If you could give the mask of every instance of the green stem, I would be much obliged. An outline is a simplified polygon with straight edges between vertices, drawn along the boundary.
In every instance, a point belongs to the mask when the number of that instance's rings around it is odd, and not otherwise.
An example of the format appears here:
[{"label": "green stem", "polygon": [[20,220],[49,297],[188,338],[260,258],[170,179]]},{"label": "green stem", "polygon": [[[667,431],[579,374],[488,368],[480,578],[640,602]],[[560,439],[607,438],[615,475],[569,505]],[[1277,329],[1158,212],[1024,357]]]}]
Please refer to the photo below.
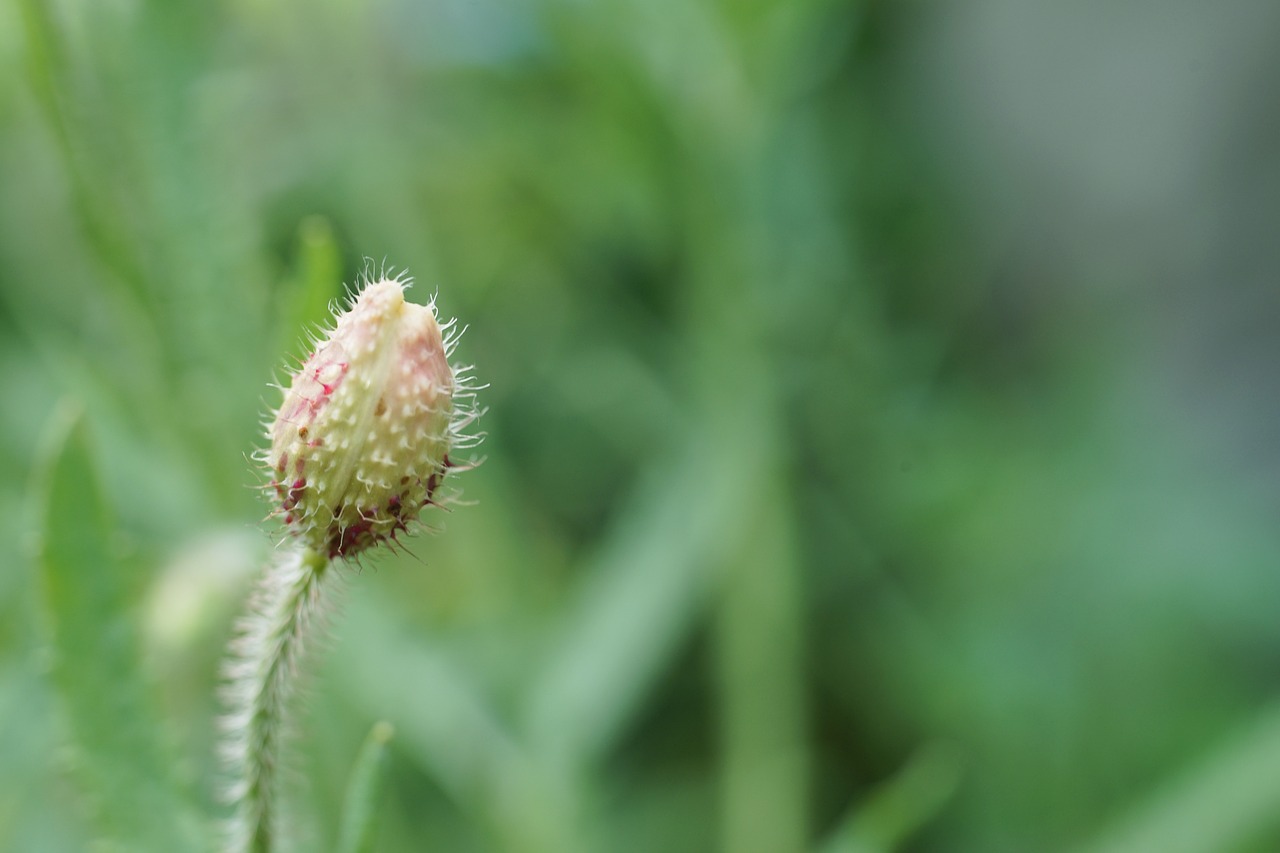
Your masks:
[{"label": "green stem", "polygon": [[321,604],[321,582],[328,573],[329,559],[310,549],[290,549],[266,571],[250,603],[249,612],[231,649],[231,659],[227,668],[229,713],[225,719],[226,754],[235,776],[230,795],[235,809],[227,851],[234,853],[269,853],[275,848],[275,801],[279,763],[280,741],[285,729],[287,704],[292,693],[303,647]]}]

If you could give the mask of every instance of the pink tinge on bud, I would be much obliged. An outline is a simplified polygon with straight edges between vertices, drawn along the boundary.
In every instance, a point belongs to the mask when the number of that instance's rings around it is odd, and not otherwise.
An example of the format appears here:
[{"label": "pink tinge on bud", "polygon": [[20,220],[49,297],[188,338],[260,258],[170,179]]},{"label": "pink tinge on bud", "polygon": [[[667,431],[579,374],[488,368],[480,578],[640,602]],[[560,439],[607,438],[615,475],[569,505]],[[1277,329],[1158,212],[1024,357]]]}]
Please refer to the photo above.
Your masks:
[{"label": "pink tinge on bud", "polygon": [[265,456],[278,509],[287,529],[315,551],[334,557],[350,557],[394,537],[432,501],[448,466],[456,380],[433,305],[418,305],[404,300],[405,281],[384,279],[367,284],[296,373],[268,433],[270,447]]}]

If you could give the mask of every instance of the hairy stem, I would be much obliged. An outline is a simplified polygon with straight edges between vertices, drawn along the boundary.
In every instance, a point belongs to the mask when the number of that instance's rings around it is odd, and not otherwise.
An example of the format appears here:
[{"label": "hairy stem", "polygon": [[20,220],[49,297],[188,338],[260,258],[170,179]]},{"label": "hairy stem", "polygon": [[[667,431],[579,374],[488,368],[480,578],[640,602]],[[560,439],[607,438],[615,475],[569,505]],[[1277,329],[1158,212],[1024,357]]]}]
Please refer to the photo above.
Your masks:
[{"label": "hairy stem", "polygon": [[231,656],[227,667],[229,711],[225,719],[225,755],[234,774],[230,797],[235,809],[227,851],[231,853],[268,853],[275,849],[275,804],[281,738],[286,728],[287,703],[292,692],[303,647],[320,606],[322,581],[329,572],[329,559],[311,549],[292,548],[268,568],[251,599],[248,612],[231,647]]}]

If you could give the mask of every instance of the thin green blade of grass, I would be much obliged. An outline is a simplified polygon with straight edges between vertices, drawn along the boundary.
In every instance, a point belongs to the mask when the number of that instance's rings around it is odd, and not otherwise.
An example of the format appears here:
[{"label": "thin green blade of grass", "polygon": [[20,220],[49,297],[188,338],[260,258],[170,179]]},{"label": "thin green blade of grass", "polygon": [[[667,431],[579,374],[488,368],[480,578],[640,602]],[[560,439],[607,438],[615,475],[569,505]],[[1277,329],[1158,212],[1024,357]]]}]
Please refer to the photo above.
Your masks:
[{"label": "thin green blade of grass", "polygon": [[371,853],[376,836],[376,809],[385,779],[389,744],[394,735],[394,728],[384,720],[374,725],[360,750],[346,792],[339,834],[338,853]]},{"label": "thin green blade of grass", "polygon": [[428,773],[463,810],[481,819],[500,822],[503,818],[490,812],[497,806],[499,788],[519,775],[527,760],[482,692],[468,680],[460,667],[443,653],[411,635],[392,601],[369,591],[357,591],[344,608],[349,635],[358,639],[335,648],[333,671],[344,692],[364,712],[385,718],[395,728],[397,741],[405,755]]},{"label": "thin green blade of grass", "polygon": [[42,514],[37,560],[51,652],[50,676],[61,704],[72,747],[72,769],[80,784],[95,825],[106,843],[130,850],[199,850],[198,820],[156,735],[161,730],[150,706],[139,663],[137,629],[131,613],[133,601],[112,548],[113,528],[101,492],[86,427],[78,413],[65,404],[55,415],[51,441],[35,485]]},{"label": "thin green blade of grass", "polygon": [[[153,322],[158,320],[153,302],[148,299],[142,265],[116,219],[109,214],[110,204],[100,184],[100,177],[84,161],[76,140],[84,138],[83,128],[73,127],[70,106],[76,99],[70,87],[69,53],[51,5],[34,0],[23,0],[18,5],[27,55],[27,68],[36,100],[52,133],[71,184],[74,212],[91,247],[107,269],[115,274],[100,278],[104,286],[112,288],[114,296]],[[150,334],[158,325],[146,329]]]},{"label": "thin green blade of grass", "polygon": [[401,753],[429,774],[470,820],[493,839],[494,849],[519,853],[579,853],[596,848],[585,841],[585,831],[576,812],[576,780],[563,778],[557,767],[548,766],[511,735],[492,702],[449,654],[414,636],[390,599],[371,593],[355,596],[345,609],[351,635],[360,640],[341,644],[335,651],[334,670],[345,694],[364,712],[385,717],[394,727]]},{"label": "thin green blade of grass", "polygon": [[850,810],[849,814],[818,848],[818,853],[881,853],[901,849],[911,836],[936,817],[938,813],[951,799],[959,785],[962,772],[961,757],[949,744],[937,743],[924,746],[896,773]]},{"label": "thin green blade of grass", "polygon": [[724,544],[719,534],[730,524],[750,490],[747,469],[736,462],[745,456],[746,438],[727,434],[713,447],[692,446],[678,463],[658,469],[641,484],[601,548],[565,618],[560,640],[532,685],[526,707],[526,726],[539,750],[576,762],[589,763],[609,748],[634,714],[704,607],[713,583],[712,569]]},{"label": "thin green blade of grass", "polygon": [[1089,853],[1194,853],[1207,850],[1222,851],[1248,849],[1250,844],[1269,837],[1273,843],[1280,813],[1280,704],[1274,705],[1252,725],[1203,760],[1135,806],[1128,815],[1094,841],[1078,848]]},{"label": "thin green blade of grass", "polygon": [[[724,564],[712,624],[719,721],[718,743],[721,766],[720,813],[724,850],[736,853],[781,853],[806,850],[808,758],[803,674],[804,630],[802,592],[790,519],[786,515],[787,493],[780,490],[760,496],[748,510],[733,556]],[[783,480],[776,467],[766,479]]]},{"label": "thin green blade of grass", "polygon": [[301,361],[311,349],[306,338],[296,339],[299,329],[314,330],[332,318],[331,302],[342,293],[342,258],[332,224],[324,216],[314,215],[303,220],[298,229],[294,269],[287,287],[281,292],[281,337],[287,337],[279,348],[291,353]]}]

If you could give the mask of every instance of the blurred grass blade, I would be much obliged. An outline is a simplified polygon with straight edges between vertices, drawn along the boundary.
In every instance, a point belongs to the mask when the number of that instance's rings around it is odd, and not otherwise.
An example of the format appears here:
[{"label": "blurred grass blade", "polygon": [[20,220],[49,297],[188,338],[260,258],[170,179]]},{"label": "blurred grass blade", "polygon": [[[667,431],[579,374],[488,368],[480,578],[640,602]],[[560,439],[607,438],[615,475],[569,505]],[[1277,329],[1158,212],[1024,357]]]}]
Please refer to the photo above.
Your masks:
[{"label": "blurred grass blade", "polygon": [[496,781],[520,762],[518,748],[479,692],[447,657],[400,629],[394,603],[367,590],[355,591],[345,609],[349,635],[360,640],[339,644],[332,665],[346,692],[359,709],[371,715],[389,717],[403,751],[432,774],[438,783],[465,808],[482,810],[492,795]]},{"label": "blurred grass blade", "polygon": [[390,723],[382,721],[375,724],[366,739],[357,758],[346,793],[339,835],[338,853],[368,853],[373,850],[376,828],[374,819],[377,805],[384,784],[389,742],[393,736],[394,730]]},{"label": "blurred grass blade", "polygon": [[[808,758],[805,705],[803,596],[791,520],[786,509],[788,495],[778,487],[759,497],[743,516],[743,529],[731,558],[723,565],[718,599],[712,623],[719,718],[719,749],[721,765],[720,815],[724,850],[736,853],[783,853],[808,849]],[[756,463],[764,479],[781,482],[785,477],[778,469]]]},{"label": "blurred grass blade", "polygon": [[43,598],[50,634],[52,681],[60,698],[72,742],[73,767],[86,796],[97,828],[108,840],[131,850],[199,850],[195,832],[198,822],[178,786],[156,736],[159,728],[148,704],[139,667],[136,627],[130,611],[132,603],[110,544],[113,531],[101,493],[84,424],[78,413],[65,404],[55,413],[49,446],[35,484],[42,512],[38,557]]},{"label": "blurred grass blade", "polygon": [[69,89],[68,82],[72,76],[68,63],[69,53],[57,23],[56,9],[41,0],[23,0],[18,4],[27,54],[27,68],[37,101],[51,130],[70,182],[75,213],[91,246],[105,265],[116,274],[97,279],[134,310],[149,314],[153,321],[157,319],[154,302],[147,299],[141,265],[120,226],[119,218],[109,214],[110,204],[92,169],[82,165],[82,151],[76,149],[75,140],[90,136],[83,127],[72,127],[70,106],[76,99]]},{"label": "blurred grass blade", "polygon": [[352,597],[345,614],[350,635],[360,640],[339,644],[333,664],[344,691],[365,713],[387,716],[394,726],[401,752],[430,774],[460,808],[495,837],[495,848],[512,853],[568,853],[587,849],[580,842],[565,784],[544,766],[538,765],[512,737],[490,703],[453,660],[406,629],[393,601],[365,589]]},{"label": "blurred grass blade", "polygon": [[332,226],[327,218],[317,215],[308,217],[300,224],[297,237],[295,267],[289,281],[281,294],[280,333],[283,338],[281,349],[303,359],[310,348],[306,340],[298,340],[299,330],[312,330],[332,319],[331,303],[341,292],[342,261],[340,249]]},{"label": "blurred grass blade", "polygon": [[742,436],[726,435],[713,447],[694,447],[679,461],[643,482],[591,568],[565,623],[560,642],[533,687],[527,708],[527,726],[537,747],[573,761],[589,761],[610,747],[686,635],[706,600],[723,530],[751,492],[745,476],[750,470],[738,461],[747,457]]},{"label": "blurred grass blade", "polygon": [[[1090,853],[1189,853],[1256,848],[1247,846],[1275,827],[1280,810],[1280,705],[1275,706],[1249,730],[1218,750],[1204,762],[1135,809],[1129,817],[1104,836],[1081,849]],[[1265,845],[1255,849],[1272,849]]]},{"label": "blurred grass blade", "polygon": [[954,750],[943,745],[928,745],[913,756],[902,769],[851,810],[850,814],[819,848],[820,853],[886,853],[900,848],[910,836],[931,820],[952,796],[959,783],[961,770],[959,757]]}]

